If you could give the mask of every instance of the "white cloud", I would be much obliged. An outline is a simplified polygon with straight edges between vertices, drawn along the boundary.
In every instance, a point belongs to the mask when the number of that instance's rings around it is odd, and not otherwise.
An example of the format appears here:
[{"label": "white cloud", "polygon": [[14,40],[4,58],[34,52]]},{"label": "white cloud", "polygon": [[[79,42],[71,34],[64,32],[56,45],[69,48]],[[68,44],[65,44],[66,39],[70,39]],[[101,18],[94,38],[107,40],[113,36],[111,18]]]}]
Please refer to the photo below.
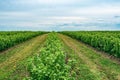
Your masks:
[{"label": "white cloud", "polygon": [[[20,1],[16,1],[13,3],[26,4],[40,4],[45,5],[46,4],[47,5],[56,4],[54,5],[59,4],[69,4],[74,2],[74,0],[18,0]],[[80,0],[82,1],[84,0]]]},{"label": "white cloud", "polygon": [[[45,27],[49,29],[53,28],[57,29],[58,26],[58,29],[76,29],[74,30],[84,29],[88,30],[95,29],[114,29],[110,27],[105,27],[105,26],[101,28],[102,25],[100,24],[112,24],[119,23],[120,19],[120,18],[116,18],[112,16],[120,16],[120,5],[115,5],[117,3],[114,3],[114,5],[112,3],[108,5],[107,3],[105,4],[96,4],[95,5],[94,0],[16,0],[12,2],[19,6],[10,5],[13,7],[9,7],[12,9],[5,9],[6,11],[4,12],[4,8],[1,12],[0,10],[0,24],[4,25],[13,26],[24,26],[34,28],[45,28]],[[70,24],[66,27],[67,26],[62,26],[62,24],[64,25],[66,24]],[[94,2],[89,3],[89,1],[93,1]],[[85,3],[89,5],[85,6]],[[80,26],[79,26],[80,24],[85,24]],[[96,2],[98,1],[96,0],[95,0]],[[75,25],[72,24],[75,23]],[[82,4],[83,1],[83,6]],[[94,4],[91,4],[92,3]],[[69,5],[70,4],[72,5]],[[79,4],[81,5],[78,5]],[[33,7],[35,8],[32,8]],[[28,9],[30,10],[27,10]],[[90,25],[91,24],[93,25]]]},{"label": "white cloud", "polygon": [[49,17],[49,18],[61,20],[88,20],[88,18],[77,16],[63,16],[59,17],[57,16],[55,17],[54,15],[53,17]]},{"label": "white cloud", "polygon": [[6,11],[4,12],[0,12],[0,18],[5,19],[9,18],[10,19],[15,18],[19,18],[32,17],[34,14],[27,12],[23,12],[11,11]]},{"label": "white cloud", "polygon": [[38,26],[38,23],[25,22],[17,22],[13,23],[15,22],[11,22],[6,24],[5,23],[1,23],[0,25],[7,26],[14,26],[19,27],[17,26],[22,27],[34,27]]},{"label": "white cloud", "polygon": [[82,22],[92,20],[86,17],[76,16],[60,16],[62,17],[58,16],[54,16],[52,17],[46,17],[49,19],[53,22],[56,23],[67,23],[78,22]]},{"label": "white cloud", "polygon": [[53,4],[71,4],[79,2],[80,3],[89,1],[91,0],[16,0],[18,1],[14,1],[14,3],[18,3],[21,4],[19,3],[24,4],[48,4],[46,5]]},{"label": "white cloud", "polygon": [[120,6],[98,6],[100,7],[96,6],[93,6],[93,7],[79,8],[72,11],[72,14],[81,15],[93,16],[97,16],[95,17],[100,16],[107,16],[116,15],[120,15]]}]

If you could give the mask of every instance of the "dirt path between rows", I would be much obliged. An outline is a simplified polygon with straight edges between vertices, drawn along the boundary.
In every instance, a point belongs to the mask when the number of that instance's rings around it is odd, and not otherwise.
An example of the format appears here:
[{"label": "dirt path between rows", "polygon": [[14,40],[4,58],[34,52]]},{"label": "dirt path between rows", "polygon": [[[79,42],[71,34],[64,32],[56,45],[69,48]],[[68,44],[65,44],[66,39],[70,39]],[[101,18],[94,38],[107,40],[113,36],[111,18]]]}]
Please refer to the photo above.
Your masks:
[{"label": "dirt path between rows", "polygon": [[[1,63],[0,64],[0,73],[1,75],[5,73],[7,73],[7,71],[14,69],[19,62],[19,61],[23,60],[27,57],[35,53],[32,52],[45,41],[47,35],[45,34],[46,35],[39,36],[34,38],[30,40],[25,42],[25,43],[20,44],[20,48],[21,46],[23,47],[19,49],[19,47],[15,47],[17,48],[15,52],[14,50],[14,54],[12,55],[7,59]],[[10,49],[13,50],[15,49]]]},{"label": "dirt path between rows", "polygon": [[[90,48],[82,44],[76,40],[73,39],[67,36],[60,34],[59,35],[61,39],[62,39],[65,44],[73,50],[75,51],[75,52],[80,58],[81,59],[83,60],[85,64],[87,64],[91,72],[96,76],[98,80],[120,80],[120,72],[115,69],[112,68],[120,68],[120,65],[118,65],[113,62],[107,59],[104,59],[104,57],[100,56],[101,55],[97,56],[99,55],[94,53],[97,52],[92,49],[91,51]],[[107,67],[107,65],[102,64],[102,61],[101,62],[98,60],[102,59],[101,60],[103,59],[103,62],[105,60],[109,62],[110,61],[111,67]],[[97,59],[97,57],[100,57],[100,58]],[[92,59],[92,57],[94,58],[96,59]],[[95,58],[94,56],[95,55]]]}]

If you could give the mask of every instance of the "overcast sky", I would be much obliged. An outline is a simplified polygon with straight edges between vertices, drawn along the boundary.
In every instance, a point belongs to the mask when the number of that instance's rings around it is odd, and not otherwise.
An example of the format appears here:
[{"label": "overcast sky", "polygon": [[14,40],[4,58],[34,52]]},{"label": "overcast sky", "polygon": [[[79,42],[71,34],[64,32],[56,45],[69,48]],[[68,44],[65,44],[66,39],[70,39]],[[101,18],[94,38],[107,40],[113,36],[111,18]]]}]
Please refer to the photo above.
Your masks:
[{"label": "overcast sky", "polygon": [[120,0],[0,0],[0,28],[1,32],[3,30],[57,30],[55,31],[62,30],[120,30]]}]

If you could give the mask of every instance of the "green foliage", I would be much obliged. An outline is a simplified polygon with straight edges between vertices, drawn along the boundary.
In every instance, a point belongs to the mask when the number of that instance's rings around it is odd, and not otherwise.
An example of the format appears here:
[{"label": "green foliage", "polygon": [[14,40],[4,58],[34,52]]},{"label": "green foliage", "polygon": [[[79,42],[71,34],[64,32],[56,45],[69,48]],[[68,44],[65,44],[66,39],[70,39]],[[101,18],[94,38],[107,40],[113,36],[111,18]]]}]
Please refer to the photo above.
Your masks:
[{"label": "green foliage", "polygon": [[35,56],[31,59],[29,60],[28,65],[28,70],[30,73],[30,78],[28,79],[33,80],[75,80],[74,78],[70,76],[71,64],[74,62],[70,60],[69,60],[67,65],[65,60],[66,56],[63,50],[62,51],[62,46],[63,46],[61,42],[57,36],[57,34],[53,32],[54,33],[49,34],[47,39],[43,48],[41,49],[40,54],[39,54]]},{"label": "green foliage", "polygon": [[15,45],[25,41],[39,35],[45,33],[43,32],[0,32],[0,51],[2,51],[11,47]]},{"label": "green foliage", "polygon": [[78,31],[79,32],[75,31],[77,32],[62,32],[62,33],[67,35],[71,37],[81,41],[92,46],[93,47],[97,48],[98,49],[106,52],[112,55],[120,58],[120,32],[118,31],[80,31],[82,32]]}]

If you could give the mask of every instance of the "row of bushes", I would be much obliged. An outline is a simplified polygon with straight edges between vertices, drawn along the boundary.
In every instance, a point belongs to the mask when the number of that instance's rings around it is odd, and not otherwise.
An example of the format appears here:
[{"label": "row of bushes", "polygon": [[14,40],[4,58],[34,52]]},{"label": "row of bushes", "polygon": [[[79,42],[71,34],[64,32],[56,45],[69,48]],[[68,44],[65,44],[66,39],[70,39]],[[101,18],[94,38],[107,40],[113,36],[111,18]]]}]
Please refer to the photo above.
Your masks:
[{"label": "row of bushes", "polygon": [[45,32],[0,32],[0,51],[2,51],[11,47],[15,45],[25,41],[39,35],[43,34]]},{"label": "row of bushes", "polygon": [[112,55],[120,58],[120,35],[119,37],[120,33],[120,32],[116,31],[118,32],[113,31],[115,32],[109,32],[111,31],[107,32],[103,31],[105,32],[99,32],[95,31],[97,32],[87,31],[86,32],[82,31],[83,32],[77,31],[79,32],[61,32],[64,34],[76,39],[81,41],[92,46],[93,47],[106,52]]},{"label": "row of bushes", "polygon": [[28,66],[28,70],[30,74],[28,80],[75,80],[74,78],[70,76],[70,72],[71,66],[70,66],[72,62],[71,61],[70,59],[68,62],[68,64],[66,64],[66,55],[63,50],[62,51],[63,46],[56,33],[50,33],[48,36],[48,37],[44,45],[44,47],[40,50],[40,54],[35,55],[34,57],[29,59]]}]

